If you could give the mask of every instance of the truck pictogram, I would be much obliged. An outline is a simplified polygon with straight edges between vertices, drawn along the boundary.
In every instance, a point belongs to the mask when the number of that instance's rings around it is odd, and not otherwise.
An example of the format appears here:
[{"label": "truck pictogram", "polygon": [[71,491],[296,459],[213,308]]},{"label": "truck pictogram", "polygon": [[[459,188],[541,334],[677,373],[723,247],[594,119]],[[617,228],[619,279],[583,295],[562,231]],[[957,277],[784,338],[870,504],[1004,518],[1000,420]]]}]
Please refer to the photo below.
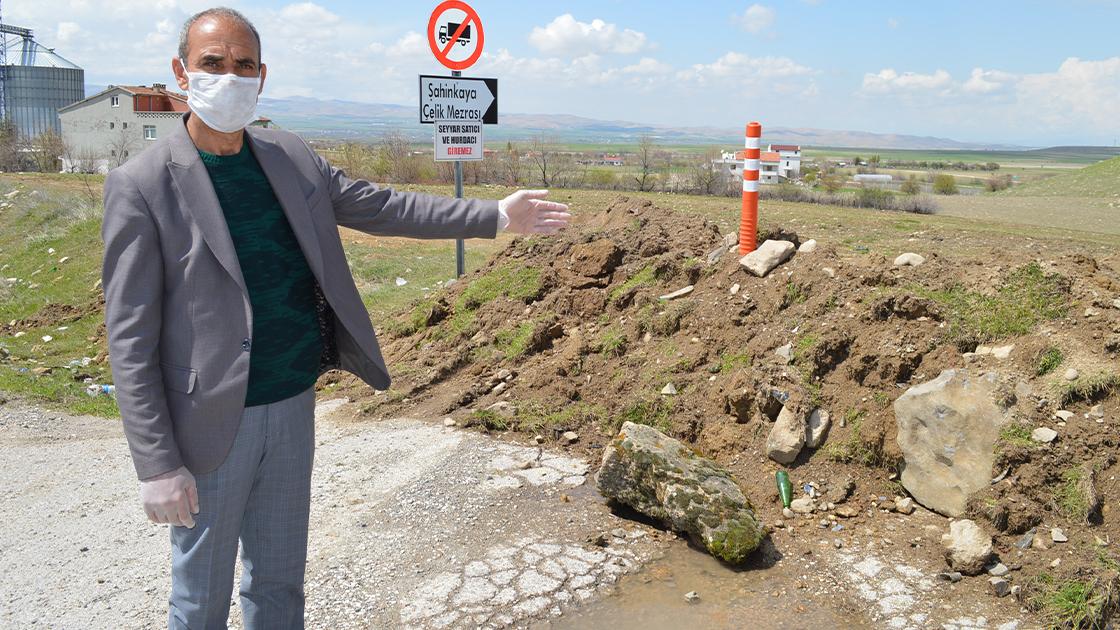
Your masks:
[{"label": "truck pictogram", "polygon": [[[459,28],[460,23],[448,23],[439,27],[439,40],[441,44],[446,44],[447,42]],[[461,46],[465,46],[471,41],[471,26],[468,24],[464,29],[457,41]]]}]

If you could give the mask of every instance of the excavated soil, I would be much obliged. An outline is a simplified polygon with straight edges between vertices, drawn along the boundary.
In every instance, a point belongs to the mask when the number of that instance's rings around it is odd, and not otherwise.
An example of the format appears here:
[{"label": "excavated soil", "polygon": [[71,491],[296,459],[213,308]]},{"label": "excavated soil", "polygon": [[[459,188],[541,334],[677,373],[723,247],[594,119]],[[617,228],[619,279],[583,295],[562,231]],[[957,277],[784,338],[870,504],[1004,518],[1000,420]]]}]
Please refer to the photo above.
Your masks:
[{"label": "excavated soil", "polygon": [[[602,211],[582,214],[576,226],[556,238],[518,238],[481,268],[383,328],[384,351],[395,378],[392,391],[374,394],[344,378],[336,385],[364,403],[367,417],[392,417],[403,412],[445,415],[483,430],[510,432],[510,437],[562,442],[567,430],[580,436],[569,448],[595,458],[624,420],[651,423],[725,465],[734,473],[768,524],[782,520],[772,477],[779,466],[766,457],[765,441],[781,405],[830,411],[834,423],[823,447],[804,450],[790,468],[797,492],[810,481],[829,498],[856,508],[857,516],[842,520],[847,532],[870,530],[936,565],[940,560],[939,531],[886,512],[895,497],[906,494],[896,479],[901,460],[891,402],[909,388],[952,368],[997,372],[1015,393],[1014,421],[1028,428],[1047,426],[1059,430],[1059,440],[1044,446],[1001,439],[991,488],[973,498],[972,515],[996,536],[996,546],[1026,604],[1047,578],[1114,583],[1120,522],[1109,501],[1120,493],[1115,474],[1120,405],[1107,386],[1062,400],[1057,389],[1068,368],[1084,374],[1116,374],[1120,349],[1120,277],[1116,253],[1068,242],[959,232],[933,227],[898,236],[900,247],[926,257],[919,267],[895,267],[892,259],[858,246],[860,235],[799,225],[795,231],[773,227],[759,238],[821,241],[813,253],[799,253],[762,279],[743,271],[734,252],[713,256],[725,240],[717,226],[704,218],[621,197]],[[946,297],[961,291],[993,297],[1031,268],[1046,285],[1046,299],[1061,306],[1024,331],[1002,334],[961,329],[961,308]],[[1078,483],[1092,496],[1088,518],[1062,507],[1072,470],[1084,471]],[[1013,545],[1033,526],[1048,536],[1051,527],[1063,527],[1071,542],[1023,550]],[[781,524],[775,535],[803,539],[819,530],[820,515]],[[1015,346],[1006,360],[974,353],[980,343]],[[1055,371],[1038,376],[1040,357],[1055,347],[1063,356]],[[987,579],[967,580],[953,592],[986,597]],[[1060,426],[1053,414],[1061,408],[1076,414]],[[670,300],[660,297],[690,285],[691,293]],[[1088,415],[1097,403],[1103,417]]]}]

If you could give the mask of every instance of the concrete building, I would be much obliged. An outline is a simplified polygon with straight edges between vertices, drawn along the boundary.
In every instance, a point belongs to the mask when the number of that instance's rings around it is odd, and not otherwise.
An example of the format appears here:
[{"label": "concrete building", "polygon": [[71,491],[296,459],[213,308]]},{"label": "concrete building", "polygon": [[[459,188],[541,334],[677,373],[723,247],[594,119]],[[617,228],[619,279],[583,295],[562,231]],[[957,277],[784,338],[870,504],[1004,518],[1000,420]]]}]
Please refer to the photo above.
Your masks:
[{"label": "concrete building", "polygon": [[[764,184],[774,184],[799,179],[801,170],[801,151],[799,146],[793,145],[777,145],[771,144],[768,149],[760,153],[760,166],[759,181]],[[725,169],[730,175],[741,177],[744,163],[744,151],[736,152],[723,152],[719,158],[712,161],[712,167]]]},{"label": "concrete building", "polygon": [[60,132],[59,109],[81,100],[84,96],[84,71],[49,48],[43,46],[34,40],[32,30],[0,24],[0,118],[10,119],[22,140],[33,140],[46,131]]},{"label": "concrete building", "polygon": [[[150,86],[111,86],[97,94],[59,110],[63,140],[68,152],[62,158],[63,170],[67,172],[107,172],[139,154],[151,144],[175,130],[189,110],[186,95],[167,90],[166,84],[155,83]],[[270,127],[273,123],[269,118],[259,117],[252,126]]]},{"label": "concrete building", "polygon": [[792,145],[770,144],[767,153],[776,153],[778,156],[778,175],[785,179],[792,180],[800,178],[801,168],[801,148],[797,145]]},{"label": "concrete building", "polygon": [[68,152],[63,157],[63,171],[105,172],[140,153],[149,145],[172,131],[188,110],[186,96],[166,89],[163,83],[150,86],[111,86],[97,94],[59,110],[63,140]]}]

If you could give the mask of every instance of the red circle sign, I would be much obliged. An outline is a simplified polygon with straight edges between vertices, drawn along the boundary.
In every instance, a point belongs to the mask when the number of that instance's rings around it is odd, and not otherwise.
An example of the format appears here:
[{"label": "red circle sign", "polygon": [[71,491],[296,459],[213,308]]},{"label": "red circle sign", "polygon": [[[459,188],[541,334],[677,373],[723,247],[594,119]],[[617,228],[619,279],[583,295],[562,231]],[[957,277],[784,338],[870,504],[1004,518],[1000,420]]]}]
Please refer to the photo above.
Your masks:
[{"label": "red circle sign", "polygon": [[[446,0],[437,6],[430,18],[427,31],[430,48],[438,61],[451,70],[463,70],[473,65],[480,57],[483,51],[484,35],[482,23],[476,11],[462,0]],[[453,54],[473,45],[473,49],[464,59],[456,59]],[[462,12],[462,16],[449,13],[454,11]]]}]

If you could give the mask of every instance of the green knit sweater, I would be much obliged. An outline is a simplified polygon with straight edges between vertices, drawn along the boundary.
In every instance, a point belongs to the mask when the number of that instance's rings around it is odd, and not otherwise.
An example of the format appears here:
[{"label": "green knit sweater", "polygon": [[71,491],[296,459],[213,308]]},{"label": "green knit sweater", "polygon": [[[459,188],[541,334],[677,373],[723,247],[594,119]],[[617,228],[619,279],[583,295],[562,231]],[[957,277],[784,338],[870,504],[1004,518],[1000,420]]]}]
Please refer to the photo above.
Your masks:
[{"label": "green knit sweater", "polygon": [[236,155],[221,156],[198,151],[208,172],[227,222],[249,295],[252,312],[253,332],[250,349],[249,379],[245,405],[250,406],[272,403],[296,395],[314,385],[317,378],[322,345],[315,307],[315,280],[282,207],[263,171],[246,141]]}]

